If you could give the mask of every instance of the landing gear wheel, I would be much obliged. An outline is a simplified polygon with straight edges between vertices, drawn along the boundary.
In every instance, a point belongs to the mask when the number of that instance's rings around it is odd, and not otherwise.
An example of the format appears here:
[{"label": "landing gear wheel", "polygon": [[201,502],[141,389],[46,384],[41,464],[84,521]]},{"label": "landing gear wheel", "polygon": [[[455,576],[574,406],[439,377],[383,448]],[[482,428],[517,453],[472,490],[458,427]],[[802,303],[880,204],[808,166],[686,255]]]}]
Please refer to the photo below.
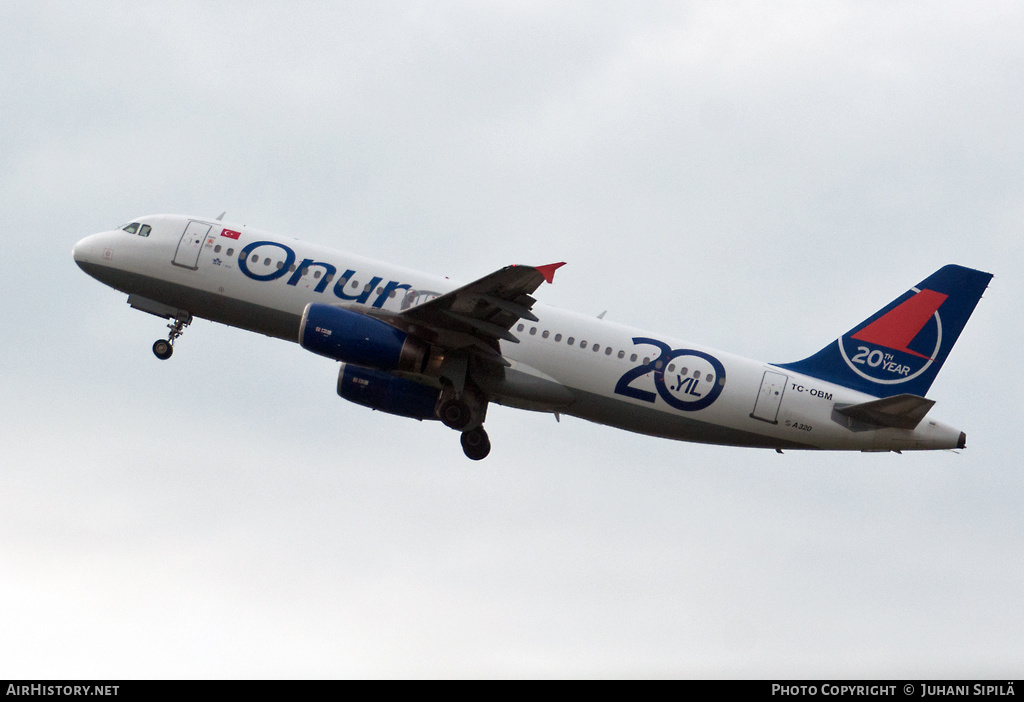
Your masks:
[{"label": "landing gear wheel", "polygon": [[169,333],[167,340],[157,340],[153,345],[153,351],[157,358],[163,360],[170,358],[173,352],[173,347],[174,341],[182,335],[184,330],[192,321],[192,315],[183,311],[168,325]]},{"label": "landing gear wheel", "polygon": [[461,442],[465,455],[472,460],[478,461],[483,459],[489,454],[491,446],[486,432],[481,426],[461,434]]},{"label": "landing gear wheel", "polygon": [[457,399],[451,399],[442,403],[438,411],[438,416],[443,423],[450,428],[460,431],[466,427],[471,420],[472,415],[468,406],[465,402]]},{"label": "landing gear wheel", "polygon": [[170,342],[171,341],[160,339],[153,344],[153,352],[159,360],[165,360],[170,358],[173,352],[173,347]]}]

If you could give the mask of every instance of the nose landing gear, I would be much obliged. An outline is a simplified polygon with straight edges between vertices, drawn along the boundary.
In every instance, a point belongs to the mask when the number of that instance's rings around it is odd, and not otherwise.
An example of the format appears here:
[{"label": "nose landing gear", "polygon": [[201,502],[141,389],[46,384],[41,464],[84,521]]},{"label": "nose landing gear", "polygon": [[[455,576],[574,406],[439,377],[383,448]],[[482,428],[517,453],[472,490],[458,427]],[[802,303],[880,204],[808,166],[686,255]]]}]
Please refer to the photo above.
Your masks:
[{"label": "nose landing gear", "polygon": [[152,349],[154,354],[158,359],[163,360],[169,359],[173,352],[173,348],[170,341],[161,339],[154,342]]},{"label": "nose landing gear", "polygon": [[185,328],[192,322],[192,316],[190,315],[175,317],[173,322],[168,325],[170,331],[167,340],[162,339],[155,341],[152,348],[154,354],[158,359],[163,360],[170,358],[173,352],[173,347],[174,341],[182,335]]}]

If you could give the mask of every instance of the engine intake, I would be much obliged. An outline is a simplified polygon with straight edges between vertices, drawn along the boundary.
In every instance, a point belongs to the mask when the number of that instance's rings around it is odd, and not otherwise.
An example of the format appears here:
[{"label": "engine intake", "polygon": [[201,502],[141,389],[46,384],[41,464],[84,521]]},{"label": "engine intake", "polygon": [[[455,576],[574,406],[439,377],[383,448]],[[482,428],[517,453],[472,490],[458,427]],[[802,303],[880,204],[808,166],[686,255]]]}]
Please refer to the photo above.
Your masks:
[{"label": "engine intake", "polygon": [[302,347],[320,355],[359,366],[387,371],[397,370],[421,374],[425,369],[430,349],[429,344],[383,322],[356,311],[324,304],[309,303],[304,310],[299,331],[299,342]]},{"label": "engine intake", "polygon": [[343,363],[339,373],[337,390],[339,395],[345,399],[360,405],[391,414],[419,419],[436,419],[435,409],[440,392],[440,389],[371,369]]}]

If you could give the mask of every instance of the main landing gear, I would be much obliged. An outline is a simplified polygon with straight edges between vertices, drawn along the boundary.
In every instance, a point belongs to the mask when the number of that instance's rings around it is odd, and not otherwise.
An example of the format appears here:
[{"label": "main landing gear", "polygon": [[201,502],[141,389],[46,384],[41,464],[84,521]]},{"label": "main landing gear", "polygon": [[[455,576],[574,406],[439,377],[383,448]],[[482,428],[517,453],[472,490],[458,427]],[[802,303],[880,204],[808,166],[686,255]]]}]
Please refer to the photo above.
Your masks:
[{"label": "main landing gear", "polygon": [[489,454],[491,446],[486,432],[481,425],[471,430],[461,434],[461,442],[465,455],[472,460],[481,460]]},{"label": "main landing gear", "polygon": [[438,410],[438,415],[441,421],[450,428],[458,431],[462,431],[469,425],[472,420],[472,413],[468,404],[460,398],[452,398],[442,402]]},{"label": "main landing gear", "polygon": [[491,446],[487,434],[482,425],[486,414],[487,401],[476,388],[468,385],[460,395],[449,389],[444,392],[437,410],[438,418],[447,426],[461,433],[461,442],[465,455],[472,460],[481,460],[489,454]]},{"label": "main landing gear", "polygon": [[162,339],[155,341],[152,348],[154,354],[158,359],[163,360],[170,358],[173,352],[173,347],[174,341],[182,335],[185,328],[191,323],[192,319],[191,315],[180,317],[176,317],[168,326],[170,331],[167,340]]}]

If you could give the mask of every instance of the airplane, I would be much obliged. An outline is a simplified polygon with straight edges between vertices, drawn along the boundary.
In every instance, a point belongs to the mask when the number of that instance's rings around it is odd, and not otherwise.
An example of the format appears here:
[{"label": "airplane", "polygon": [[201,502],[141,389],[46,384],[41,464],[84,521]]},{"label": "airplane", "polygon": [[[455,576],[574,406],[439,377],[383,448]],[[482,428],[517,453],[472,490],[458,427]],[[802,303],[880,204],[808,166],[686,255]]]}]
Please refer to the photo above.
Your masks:
[{"label": "airplane", "polygon": [[340,363],[336,392],[344,399],[375,410],[419,420],[436,420],[460,433],[464,455],[475,461],[487,457],[491,447],[484,425],[489,404],[576,417],[646,435],[700,443],[772,449],[853,450],[873,452],[966,448],[966,433],[928,416],[935,402],[925,396],[993,275],[957,265],[945,266],[806,359],[785,363],[765,363],[598,318],[542,305],[533,295],[564,263],[507,266],[466,284],[222,221],[217,219],[177,215],[142,216],[119,228],[85,237],[73,247],[74,260],[85,273],[126,295],[129,306],[168,320],[169,335],[152,344],[156,358],[167,360],[186,327],[197,317],[299,343],[305,349]]}]

